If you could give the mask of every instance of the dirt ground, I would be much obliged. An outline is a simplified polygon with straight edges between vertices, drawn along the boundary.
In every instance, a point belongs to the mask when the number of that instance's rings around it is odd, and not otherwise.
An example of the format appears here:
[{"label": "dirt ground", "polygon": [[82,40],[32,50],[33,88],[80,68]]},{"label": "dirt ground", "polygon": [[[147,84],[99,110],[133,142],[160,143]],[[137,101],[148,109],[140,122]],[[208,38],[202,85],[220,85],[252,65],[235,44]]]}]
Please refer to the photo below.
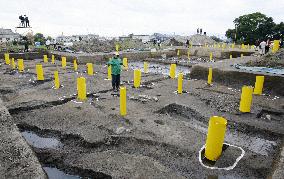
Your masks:
[{"label": "dirt ground", "polygon": [[[58,60],[55,65],[48,63],[43,63],[41,59],[31,61],[25,61],[25,73],[20,73],[12,70],[1,61],[0,72],[0,84],[1,98],[13,118],[13,122],[17,125],[21,132],[32,132],[41,137],[48,137],[56,139],[61,143],[52,147],[39,147],[31,146],[43,167],[55,167],[67,173],[86,177],[105,178],[225,178],[266,178],[271,176],[278,165],[281,148],[283,144],[284,125],[283,116],[284,97],[270,94],[254,96],[251,113],[239,113],[240,89],[214,83],[209,87],[205,81],[185,78],[183,82],[184,94],[176,94],[177,86],[177,79],[169,79],[167,75],[151,73],[142,73],[142,84],[140,88],[133,88],[133,70],[123,71],[121,77],[122,83],[127,89],[127,113],[125,117],[120,116],[119,95],[111,91],[111,82],[107,79],[107,67],[103,65],[94,65],[95,76],[87,76],[85,65],[79,65],[79,72],[74,72],[70,63],[66,69],[62,69]],[[209,118],[216,115],[225,117],[228,121],[225,142],[229,144],[225,147],[221,158],[214,164],[199,159],[206,139]],[[76,77],[84,76],[87,81],[88,100],[81,102],[76,99]],[[36,81],[35,63],[42,63],[44,67],[45,81],[41,82]],[[53,73],[55,69],[59,70],[59,76],[62,87],[57,90],[53,88]],[[232,169],[213,169],[209,167],[225,168],[233,166],[238,157],[242,157]]]}]

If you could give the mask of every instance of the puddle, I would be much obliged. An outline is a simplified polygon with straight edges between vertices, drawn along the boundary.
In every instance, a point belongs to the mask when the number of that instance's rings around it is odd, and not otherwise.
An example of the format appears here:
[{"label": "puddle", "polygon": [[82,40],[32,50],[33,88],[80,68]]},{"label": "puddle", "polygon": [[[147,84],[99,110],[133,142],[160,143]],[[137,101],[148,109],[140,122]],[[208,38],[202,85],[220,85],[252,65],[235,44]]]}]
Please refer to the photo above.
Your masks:
[{"label": "puddle", "polygon": [[63,145],[58,139],[51,137],[42,137],[31,131],[25,131],[23,132],[22,133],[23,138],[24,137],[28,144],[36,148],[45,149],[47,148],[54,149],[58,148]]},{"label": "puddle", "polygon": [[77,175],[71,175],[67,174],[60,170],[56,168],[48,167],[43,167],[44,170],[48,176],[49,179],[79,179],[83,178]]},{"label": "puddle", "polygon": [[269,73],[281,75],[284,75],[284,69],[282,68],[276,68],[260,67],[254,67],[244,66],[237,64],[232,65],[237,69],[240,69],[250,71],[256,72]]},{"label": "puddle", "polygon": [[[169,75],[170,68],[170,64],[167,65],[165,64],[151,63],[150,61],[148,72],[151,73],[158,74]],[[134,70],[135,69],[141,69],[142,73],[144,70],[144,62],[131,62],[128,64],[130,69]],[[176,68],[176,75],[181,72],[185,75],[190,73],[190,69],[189,67],[181,66],[177,65]]]}]

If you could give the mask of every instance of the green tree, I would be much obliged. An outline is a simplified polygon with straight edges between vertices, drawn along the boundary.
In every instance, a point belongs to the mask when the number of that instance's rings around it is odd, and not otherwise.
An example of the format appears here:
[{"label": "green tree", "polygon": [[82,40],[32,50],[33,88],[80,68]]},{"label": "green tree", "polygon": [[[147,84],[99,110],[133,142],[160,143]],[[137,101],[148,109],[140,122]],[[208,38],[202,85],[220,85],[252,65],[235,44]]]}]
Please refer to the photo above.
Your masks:
[{"label": "green tree", "polygon": [[46,41],[46,40],[42,33],[36,33],[34,36],[34,41],[36,42],[40,42],[41,45],[44,45]]}]

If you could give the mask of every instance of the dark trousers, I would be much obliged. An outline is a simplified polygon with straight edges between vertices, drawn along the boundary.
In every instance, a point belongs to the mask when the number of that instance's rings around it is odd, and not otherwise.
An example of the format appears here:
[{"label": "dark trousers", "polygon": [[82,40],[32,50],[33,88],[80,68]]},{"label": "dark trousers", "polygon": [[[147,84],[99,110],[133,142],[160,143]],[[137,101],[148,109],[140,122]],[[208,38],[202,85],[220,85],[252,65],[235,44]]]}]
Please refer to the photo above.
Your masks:
[{"label": "dark trousers", "polygon": [[115,89],[119,90],[120,82],[120,74],[116,75],[112,74],[112,86],[115,91]]}]

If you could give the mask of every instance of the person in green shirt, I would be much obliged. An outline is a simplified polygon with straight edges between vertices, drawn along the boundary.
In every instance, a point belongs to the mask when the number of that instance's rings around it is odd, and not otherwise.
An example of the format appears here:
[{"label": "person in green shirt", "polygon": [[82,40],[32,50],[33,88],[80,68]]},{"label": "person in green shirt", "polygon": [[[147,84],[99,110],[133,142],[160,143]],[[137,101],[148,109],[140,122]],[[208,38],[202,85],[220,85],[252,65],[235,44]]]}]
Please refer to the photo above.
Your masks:
[{"label": "person in green shirt", "polygon": [[111,66],[112,80],[112,86],[114,91],[118,91],[119,90],[120,82],[121,65],[123,65],[122,61],[119,57],[119,55],[117,52],[113,55],[115,56],[111,59],[109,61],[107,64],[109,66]]}]

